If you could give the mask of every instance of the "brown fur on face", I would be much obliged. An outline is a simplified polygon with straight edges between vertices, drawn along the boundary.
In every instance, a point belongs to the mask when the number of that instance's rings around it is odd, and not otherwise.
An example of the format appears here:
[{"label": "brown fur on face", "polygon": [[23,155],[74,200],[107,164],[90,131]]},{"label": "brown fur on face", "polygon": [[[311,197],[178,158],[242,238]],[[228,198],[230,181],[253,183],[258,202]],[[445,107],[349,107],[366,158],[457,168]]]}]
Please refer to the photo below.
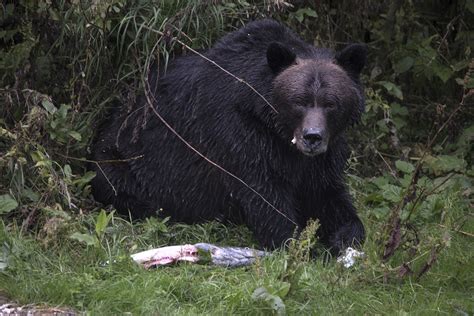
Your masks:
[{"label": "brown fur on face", "polygon": [[353,116],[353,112],[357,111],[360,103],[360,93],[355,87],[350,77],[341,67],[329,60],[318,61],[305,59],[297,59],[296,63],[282,71],[275,79],[273,83],[273,89],[275,105],[285,121],[281,123],[294,140],[297,149],[306,155],[314,156],[325,152],[332,139],[341,133],[346,126],[350,125],[350,121]]}]

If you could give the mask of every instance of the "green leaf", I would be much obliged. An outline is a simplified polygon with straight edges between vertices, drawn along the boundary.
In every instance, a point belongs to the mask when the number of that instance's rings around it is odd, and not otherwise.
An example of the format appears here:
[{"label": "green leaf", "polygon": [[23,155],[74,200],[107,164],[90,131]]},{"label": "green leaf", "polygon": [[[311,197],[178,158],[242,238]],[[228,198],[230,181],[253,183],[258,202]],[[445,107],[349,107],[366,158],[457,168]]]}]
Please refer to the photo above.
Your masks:
[{"label": "green leaf", "polygon": [[414,63],[414,59],[411,57],[410,56],[406,56],[395,64],[393,68],[395,72],[399,74],[403,73],[407,71],[412,67]]},{"label": "green leaf", "polygon": [[263,301],[267,303],[276,313],[278,315],[286,315],[286,307],[282,300],[279,296],[275,295],[269,293],[265,287],[259,287],[254,291],[252,295],[252,299],[258,301]]},{"label": "green leaf", "polygon": [[67,115],[68,112],[71,107],[70,105],[66,104],[62,104],[59,109],[58,112],[59,117],[63,119],[64,120],[66,119]]},{"label": "green leaf", "polygon": [[291,284],[288,282],[280,282],[279,286],[277,290],[277,292],[278,296],[282,298],[286,297],[289,292],[290,288],[291,288]]},{"label": "green leaf", "polygon": [[41,151],[37,150],[38,151],[34,151],[30,153],[30,155],[33,161],[36,162],[44,160],[44,157]]},{"label": "green leaf", "polygon": [[88,171],[81,177],[73,181],[73,184],[79,187],[82,187],[90,182],[96,175],[96,173],[91,171]]},{"label": "green leaf", "polygon": [[453,72],[450,68],[439,63],[433,63],[432,65],[432,69],[435,74],[445,83],[450,79],[453,74]]},{"label": "green leaf", "polygon": [[120,4],[116,5],[113,5],[112,8],[115,13],[119,13],[121,8],[120,9]]},{"label": "green leaf", "polygon": [[414,170],[415,168],[411,163],[400,160],[397,160],[395,163],[396,168],[406,174],[411,174]]},{"label": "green leaf", "polygon": [[399,86],[391,82],[385,81],[380,81],[376,83],[385,88],[389,94],[401,100],[403,100],[403,94]]},{"label": "green leaf", "polygon": [[378,188],[381,188],[386,185],[389,184],[389,178],[387,177],[376,177],[378,178],[371,179],[371,182],[375,184]]},{"label": "green leaf", "polygon": [[82,137],[81,134],[77,133],[79,132],[74,131],[70,131],[68,132],[69,136],[70,136],[76,140],[79,141],[81,141]]},{"label": "green leaf", "polygon": [[409,113],[407,107],[405,106],[402,107],[400,104],[394,102],[390,104],[390,110],[392,114],[396,114],[400,116],[407,116]]},{"label": "green leaf", "polygon": [[69,164],[65,164],[67,165],[64,165],[63,170],[64,174],[67,179],[70,179],[72,176],[72,170]]},{"label": "green leaf", "polygon": [[305,16],[312,17],[316,18],[318,16],[316,12],[310,8],[304,8],[297,10],[294,15],[296,16],[295,17],[300,23],[304,21]]},{"label": "green leaf", "polygon": [[396,203],[397,201],[398,203],[401,197],[402,189],[403,188],[390,184],[386,184],[388,185],[383,186],[382,191],[382,196],[383,196],[385,200]]},{"label": "green leaf", "polygon": [[0,195],[0,214],[4,214],[8,213],[18,207],[18,202],[12,197],[8,194],[4,194],[6,195]]},{"label": "green leaf", "polygon": [[71,235],[70,238],[86,244],[88,246],[93,246],[98,244],[98,241],[96,237],[89,234],[84,234],[76,232]]},{"label": "green leaf", "polygon": [[370,193],[372,194],[368,194],[364,199],[364,200],[366,203],[373,202],[383,202],[384,200],[383,196],[377,193]]},{"label": "green leaf", "polygon": [[399,177],[398,182],[399,180],[399,185],[404,188],[408,188],[412,181],[412,178],[411,173],[404,173],[403,177]]},{"label": "green leaf", "polygon": [[53,103],[46,99],[43,99],[41,103],[42,105],[49,114],[54,114],[57,110]]},{"label": "green leaf", "polygon": [[318,17],[317,12],[310,8],[303,8],[305,9],[301,9],[297,11],[302,11],[303,14],[310,17],[316,17],[314,18]]},{"label": "green leaf", "polygon": [[378,219],[385,219],[388,214],[389,214],[390,210],[391,209],[387,206],[380,206],[382,207],[377,207],[373,208],[370,212],[372,214]]},{"label": "green leaf", "polygon": [[95,229],[96,233],[98,237],[101,237],[105,231],[106,227],[107,227],[109,222],[111,218],[113,213],[107,214],[105,210],[101,210],[96,220]]}]

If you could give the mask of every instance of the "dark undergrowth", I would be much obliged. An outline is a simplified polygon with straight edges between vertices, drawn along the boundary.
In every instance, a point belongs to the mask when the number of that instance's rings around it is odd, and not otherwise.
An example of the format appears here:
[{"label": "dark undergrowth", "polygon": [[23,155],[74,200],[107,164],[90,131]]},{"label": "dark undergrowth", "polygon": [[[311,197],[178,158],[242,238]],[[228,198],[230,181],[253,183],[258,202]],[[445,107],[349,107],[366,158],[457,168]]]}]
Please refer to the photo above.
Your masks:
[{"label": "dark undergrowth", "polygon": [[[140,1],[111,0],[103,1],[63,1],[6,1],[0,5],[0,240],[2,247],[0,258],[0,295],[20,304],[63,306],[94,314],[116,314],[126,312],[134,314],[343,314],[429,314],[438,313],[469,315],[474,313],[474,288],[473,151],[474,131],[472,29],[474,6],[473,1],[360,1],[356,7],[351,1],[296,1],[292,4],[279,0],[253,1],[184,1],[172,0]],[[102,211],[104,207],[91,200],[89,181],[95,176],[86,169],[88,150],[94,132],[110,106],[116,103],[130,104],[143,92],[142,79],[149,65],[156,62],[163,68],[175,56],[192,53],[188,48],[205,49],[221,36],[251,20],[270,16],[285,23],[315,45],[339,49],[349,42],[365,42],[369,48],[369,63],[362,78],[366,86],[367,110],[362,123],[348,131],[352,152],[347,175],[353,197],[368,231],[368,239],[363,249],[367,256],[351,269],[345,269],[334,260],[307,259],[307,241],[300,240],[249,267],[232,269],[186,264],[145,271],[128,259],[131,253],[159,246],[200,242],[239,246],[257,246],[246,228],[210,223],[190,226],[170,223],[159,217],[136,223]]]}]

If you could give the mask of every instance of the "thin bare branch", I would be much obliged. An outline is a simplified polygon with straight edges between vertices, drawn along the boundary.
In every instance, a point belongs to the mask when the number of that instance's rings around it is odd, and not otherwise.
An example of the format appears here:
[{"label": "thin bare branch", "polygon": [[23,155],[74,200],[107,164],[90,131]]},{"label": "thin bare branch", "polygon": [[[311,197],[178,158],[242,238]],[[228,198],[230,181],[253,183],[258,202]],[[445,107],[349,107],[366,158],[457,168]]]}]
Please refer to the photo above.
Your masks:
[{"label": "thin bare branch", "polygon": [[118,194],[115,188],[107,176],[102,168],[99,163],[95,162],[96,165],[99,169],[103,175],[106,180],[109,184],[114,192],[114,195],[117,196],[118,196]]},{"label": "thin bare branch", "polygon": [[99,160],[89,160],[91,159],[72,157],[58,153],[56,154],[66,159],[69,159],[84,162],[88,162],[97,164],[98,163],[120,163],[127,162],[143,158],[146,155],[140,155],[128,158],[122,159]]}]

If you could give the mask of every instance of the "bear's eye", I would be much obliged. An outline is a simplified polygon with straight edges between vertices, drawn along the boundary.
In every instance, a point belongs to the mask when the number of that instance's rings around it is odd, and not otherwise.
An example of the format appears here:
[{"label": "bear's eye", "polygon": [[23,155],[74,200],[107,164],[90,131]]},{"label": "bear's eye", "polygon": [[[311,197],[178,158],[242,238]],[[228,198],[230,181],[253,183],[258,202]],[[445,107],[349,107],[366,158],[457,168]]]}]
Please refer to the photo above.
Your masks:
[{"label": "bear's eye", "polygon": [[303,108],[311,107],[312,105],[312,100],[309,96],[303,95],[296,95],[294,96],[293,96],[291,101],[298,107],[305,107]]},{"label": "bear's eye", "polygon": [[337,104],[334,102],[326,102],[324,105],[325,108],[329,110],[333,110],[337,108]]},{"label": "bear's eye", "polygon": [[330,110],[338,108],[338,104],[340,103],[339,97],[335,95],[330,93],[322,93],[317,96],[317,103],[322,107],[326,109]]}]

